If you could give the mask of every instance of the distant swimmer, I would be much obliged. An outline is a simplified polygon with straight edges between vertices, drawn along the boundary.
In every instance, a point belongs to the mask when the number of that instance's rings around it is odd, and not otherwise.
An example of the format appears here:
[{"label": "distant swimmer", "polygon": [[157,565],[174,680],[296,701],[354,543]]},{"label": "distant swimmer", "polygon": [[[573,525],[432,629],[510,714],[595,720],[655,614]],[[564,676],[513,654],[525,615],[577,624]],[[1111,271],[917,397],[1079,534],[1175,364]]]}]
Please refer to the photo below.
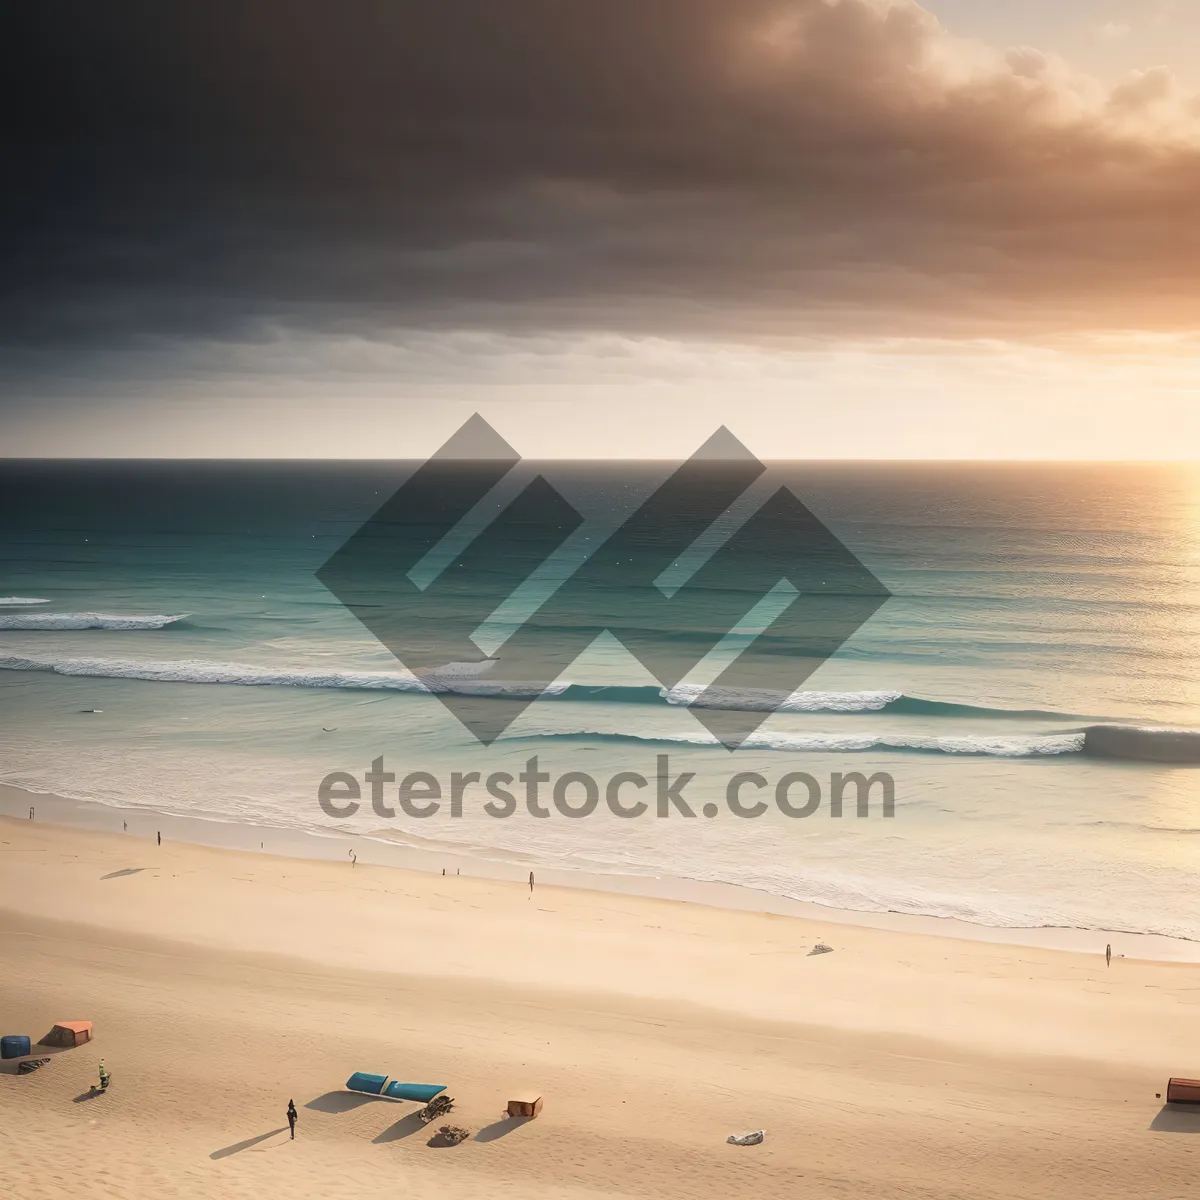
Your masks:
[{"label": "distant swimmer", "polygon": [[337,731],[337,727],[330,728],[326,727],[322,727],[324,732],[333,732]]}]

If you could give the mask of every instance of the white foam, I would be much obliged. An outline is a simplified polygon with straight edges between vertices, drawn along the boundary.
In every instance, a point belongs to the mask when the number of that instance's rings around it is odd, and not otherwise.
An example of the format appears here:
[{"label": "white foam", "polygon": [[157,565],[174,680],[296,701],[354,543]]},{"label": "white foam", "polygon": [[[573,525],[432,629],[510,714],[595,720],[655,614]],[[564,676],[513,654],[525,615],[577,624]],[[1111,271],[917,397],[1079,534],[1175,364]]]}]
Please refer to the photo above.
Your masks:
[{"label": "white foam", "polygon": [[774,712],[812,712],[821,711],[844,712],[878,711],[903,697],[900,691],[863,691],[839,692],[798,690],[783,700],[777,692],[752,689],[706,689],[703,685],[681,684],[673,688],[661,689],[660,694],[669,704],[705,708]]},{"label": "white foam", "polygon": [[0,607],[13,607],[30,606],[46,604],[52,602],[48,599],[40,598],[16,597],[0,597]]},{"label": "white foam", "polygon": [[185,619],[190,614],[160,615],[85,613],[57,613],[16,614],[0,614],[0,631],[27,630],[157,630]]},{"label": "white foam", "polygon": [[569,686],[564,683],[547,686],[527,683],[494,683],[465,679],[447,680],[435,677],[419,679],[408,671],[335,671],[265,666],[196,659],[153,661],[93,657],[0,655],[0,669],[49,672],[70,676],[143,680],[147,681],[252,686],[282,686],[325,689],[382,690],[405,692],[452,692],[456,694],[490,696],[538,696],[544,693],[557,694]]},{"label": "white foam", "polygon": [[[792,751],[854,752],[875,749],[913,750],[960,755],[980,755],[998,757],[1022,757],[1076,753],[1083,751],[1086,735],[1083,731],[1060,734],[987,736],[973,735],[930,736],[896,733],[861,734],[843,733],[790,733],[771,731],[757,731],[741,743],[741,748]],[[718,746],[722,743],[714,736],[702,731],[664,735],[604,732],[591,730],[549,731],[521,736],[566,737],[593,737],[689,745]]]}]

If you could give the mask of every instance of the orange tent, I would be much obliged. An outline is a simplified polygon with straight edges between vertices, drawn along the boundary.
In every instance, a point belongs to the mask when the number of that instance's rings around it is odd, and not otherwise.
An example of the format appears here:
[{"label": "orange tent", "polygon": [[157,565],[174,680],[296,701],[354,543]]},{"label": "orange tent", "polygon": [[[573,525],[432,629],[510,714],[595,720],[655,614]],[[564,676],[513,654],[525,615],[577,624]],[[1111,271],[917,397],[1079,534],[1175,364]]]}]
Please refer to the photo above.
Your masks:
[{"label": "orange tent", "polygon": [[50,1032],[38,1043],[42,1045],[61,1047],[72,1047],[81,1045],[91,1040],[93,1025],[91,1021],[69,1021],[55,1024]]}]

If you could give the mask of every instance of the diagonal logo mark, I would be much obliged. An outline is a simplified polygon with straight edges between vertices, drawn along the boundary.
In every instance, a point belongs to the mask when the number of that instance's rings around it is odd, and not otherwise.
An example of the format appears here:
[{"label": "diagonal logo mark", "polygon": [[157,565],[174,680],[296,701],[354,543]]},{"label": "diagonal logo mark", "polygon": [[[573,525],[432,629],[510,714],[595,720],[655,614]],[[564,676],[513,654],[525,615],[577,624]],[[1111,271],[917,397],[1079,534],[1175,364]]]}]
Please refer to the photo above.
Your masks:
[{"label": "diagonal logo mark", "polygon": [[763,464],[723,428],[676,470],[487,657],[472,636],[583,525],[583,517],[540,475],[527,484],[490,524],[453,555],[423,588],[416,568],[516,466],[521,457],[476,414],[317,571],[318,578],[482,743],[491,744],[605,631],[617,639],[664,688],[674,688],[717,648],[764,610],[770,614],[713,681],[690,697],[691,712],[722,743],[735,750],[891,596],[886,587],[786,488],[779,488],[680,586],[668,595],[658,582],[766,470]]}]

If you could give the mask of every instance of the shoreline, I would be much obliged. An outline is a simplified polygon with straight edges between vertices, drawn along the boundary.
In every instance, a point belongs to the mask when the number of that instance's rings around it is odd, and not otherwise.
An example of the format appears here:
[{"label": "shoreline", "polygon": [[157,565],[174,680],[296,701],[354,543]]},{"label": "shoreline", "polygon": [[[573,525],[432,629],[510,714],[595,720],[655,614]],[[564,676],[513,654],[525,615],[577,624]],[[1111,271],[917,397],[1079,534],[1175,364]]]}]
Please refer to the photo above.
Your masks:
[{"label": "shoreline", "polygon": [[1165,963],[1200,963],[1200,943],[1161,935],[1058,927],[1023,928],[974,924],[954,918],[899,913],[840,909],[736,885],[673,877],[572,870],[546,866],[534,860],[518,862],[446,849],[424,848],[377,837],[331,833],[324,835],[298,830],[249,825],[213,817],[188,816],[140,807],[127,808],[98,801],[78,800],[0,782],[0,816],[20,821],[33,807],[36,821],[105,833],[121,833],[128,822],[128,836],[153,838],[159,830],[170,840],[209,848],[315,861],[344,862],[352,848],[359,863],[437,875],[458,873],[476,880],[523,883],[531,867],[539,883],[550,886],[800,919],[809,923],[948,938],[961,941],[1103,956],[1105,944],[1112,944],[1113,957]]}]

